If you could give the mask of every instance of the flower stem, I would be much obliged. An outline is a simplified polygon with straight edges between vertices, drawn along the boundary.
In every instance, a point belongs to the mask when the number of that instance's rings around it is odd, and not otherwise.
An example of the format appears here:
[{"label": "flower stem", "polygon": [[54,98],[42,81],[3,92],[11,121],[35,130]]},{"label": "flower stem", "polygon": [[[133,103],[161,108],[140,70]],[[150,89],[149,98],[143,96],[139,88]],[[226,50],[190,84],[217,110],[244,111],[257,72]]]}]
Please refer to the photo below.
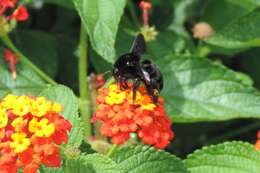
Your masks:
[{"label": "flower stem", "polygon": [[85,131],[86,137],[87,137],[91,136],[92,132],[91,131],[90,112],[91,114],[90,107],[90,100],[89,87],[87,77],[88,66],[87,63],[87,33],[82,22],[80,32],[79,55],[78,68],[79,69],[78,74],[79,72],[79,82],[80,102],[80,111],[82,118],[84,122]]},{"label": "flower stem", "polygon": [[46,74],[40,69],[29,60],[23,53],[18,50],[12,41],[8,36],[9,35],[5,35],[1,37],[2,42],[9,48],[18,55],[21,62],[25,64],[35,72],[43,79],[47,82],[53,85],[58,85],[53,79]]},{"label": "flower stem", "polygon": [[119,145],[115,144],[114,143],[106,155],[110,157],[114,152],[118,149]]}]

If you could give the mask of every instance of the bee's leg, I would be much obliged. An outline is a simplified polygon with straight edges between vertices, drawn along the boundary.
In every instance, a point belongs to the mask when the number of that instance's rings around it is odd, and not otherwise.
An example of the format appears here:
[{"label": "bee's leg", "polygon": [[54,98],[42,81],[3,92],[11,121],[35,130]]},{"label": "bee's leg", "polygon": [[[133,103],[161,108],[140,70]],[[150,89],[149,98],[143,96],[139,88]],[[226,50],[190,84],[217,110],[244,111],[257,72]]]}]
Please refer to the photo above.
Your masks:
[{"label": "bee's leg", "polygon": [[136,92],[140,84],[140,81],[137,77],[134,81],[133,88],[133,103],[135,101],[136,97]]},{"label": "bee's leg", "polygon": [[157,103],[158,101],[159,91],[156,89],[155,88],[153,84],[153,83],[148,84],[150,85],[146,84],[146,86],[145,84],[148,95],[150,95],[153,101],[153,103]]},{"label": "bee's leg", "polygon": [[120,90],[124,90],[128,88],[127,81],[126,83],[127,79],[123,77],[121,77],[119,78]]}]

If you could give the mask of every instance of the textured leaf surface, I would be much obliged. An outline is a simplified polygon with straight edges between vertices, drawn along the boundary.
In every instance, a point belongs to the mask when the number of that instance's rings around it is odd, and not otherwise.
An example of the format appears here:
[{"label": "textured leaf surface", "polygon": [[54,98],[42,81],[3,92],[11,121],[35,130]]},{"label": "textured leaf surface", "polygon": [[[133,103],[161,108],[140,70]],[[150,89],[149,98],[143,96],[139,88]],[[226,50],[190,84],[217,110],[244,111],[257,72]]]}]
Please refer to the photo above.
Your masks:
[{"label": "textured leaf surface", "polygon": [[66,163],[68,163],[68,169],[71,171],[69,172],[82,173],[124,173],[118,164],[117,164],[112,160],[108,157],[104,155],[98,154],[88,154],[90,155],[80,156],[78,159],[74,160],[70,160]]},{"label": "textured leaf surface", "polygon": [[173,155],[162,150],[157,150],[152,147],[140,145],[135,145],[137,146],[133,146],[125,148],[124,148],[115,153],[112,157],[127,173],[160,173],[158,172],[167,173],[188,173],[181,160]]},{"label": "textured leaf surface", "polygon": [[106,61],[113,62],[115,58],[115,52],[114,48],[116,36],[120,19],[123,13],[124,8],[126,4],[126,0],[94,0],[96,1],[90,0],[74,0],[75,5],[84,24],[84,25],[88,32],[92,46],[98,54],[102,56]]},{"label": "textured leaf surface", "polygon": [[166,101],[165,105],[169,115],[176,122],[187,122],[210,121],[215,121],[226,120],[236,118],[249,118],[251,117],[260,118],[260,93],[250,86],[248,81],[245,82],[241,75],[222,66],[215,64],[208,60],[194,57],[179,57],[169,56],[158,61],[158,65],[160,66],[165,79],[165,84],[162,93]]},{"label": "textured leaf surface", "polygon": [[83,138],[83,129],[81,126],[81,121],[78,115],[78,100],[72,91],[68,88],[64,86],[60,85],[55,87],[50,87],[42,92],[40,95],[46,97],[51,100],[55,101],[63,105],[63,108],[62,115],[72,123],[72,131],[70,132],[69,139],[69,144],[74,146],[79,147]]},{"label": "textured leaf surface", "polygon": [[17,79],[13,80],[12,76],[5,61],[4,62],[2,55],[4,50],[0,48],[0,98],[10,93],[17,94],[35,95],[42,91],[46,86],[46,83],[30,69],[30,68],[23,64],[19,63],[17,66]]},{"label": "textured leaf surface", "polygon": [[206,40],[207,43],[218,46],[228,48],[243,48],[260,46],[260,8],[256,9],[250,13],[240,18],[239,18],[211,37]]},{"label": "textured leaf surface", "polygon": [[253,146],[247,143],[239,142],[227,142],[219,145],[206,147],[200,150],[198,150],[190,155],[188,157],[184,162],[190,172],[191,173],[248,173],[260,173],[260,152],[255,150]]}]

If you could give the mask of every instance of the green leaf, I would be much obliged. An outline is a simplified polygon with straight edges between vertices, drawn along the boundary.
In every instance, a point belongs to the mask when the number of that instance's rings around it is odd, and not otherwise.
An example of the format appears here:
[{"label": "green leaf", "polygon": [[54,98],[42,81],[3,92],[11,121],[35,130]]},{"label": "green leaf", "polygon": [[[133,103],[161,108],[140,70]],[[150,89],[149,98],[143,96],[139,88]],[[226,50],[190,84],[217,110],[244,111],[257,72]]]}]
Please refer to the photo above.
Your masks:
[{"label": "green leaf", "polygon": [[202,149],[196,151],[190,155],[188,157],[184,162],[190,173],[248,173],[260,173],[260,152],[255,150],[253,146],[248,143],[240,142],[227,142],[222,144],[205,147]]},{"label": "green leaf", "polygon": [[3,54],[3,49],[0,48],[0,98],[10,93],[17,94],[22,95],[20,94],[31,95],[35,95],[39,93],[45,88],[46,88],[47,84],[37,75],[27,66],[21,63],[17,63],[17,76],[16,80],[13,79],[8,67],[7,63],[4,61],[2,56]]},{"label": "green leaf", "polygon": [[74,5],[72,1],[73,0],[43,0],[48,3],[52,3],[69,9],[74,9]]},{"label": "green leaf", "polygon": [[241,64],[242,69],[248,73],[254,79],[255,85],[258,88],[260,88],[260,77],[259,79],[260,70],[259,66],[260,62],[259,53],[260,55],[260,48],[253,48],[255,49],[251,49],[245,52],[240,55],[242,57],[239,64]]},{"label": "green leaf", "polygon": [[256,47],[260,46],[260,8],[256,9],[250,13],[240,18],[239,18],[211,37],[205,40],[207,43],[221,47],[230,48],[234,49],[235,48],[241,48]]},{"label": "green leaf", "polygon": [[189,12],[194,11],[190,9],[194,4],[197,1],[193,0],[184,0],[177,2],[172,2],[177,4],[173,5],[175,6],[174,15],[175,16],[172,23],[168,28],[176,32],[177,34],[182,36],[188,38],[190,37],[186,29],[185,28],[185,23],[189,16]]},{"label": "green leaf", "polygon": [[114,62],[115,58],[115,51],[114,47],[115,43],[116,35],[121,16],[122,16],[124,8],[126,4],[126,0],[94,0],[96,1],[90,0],[74,0],[75,5],[77,9],[85,27],[89,35],[91,44],[95,51],[105,59],[109,62]]},{"label": "green leaf", "polygon": [[[257,3],[251,2],[255,0],[217,0],[219,1],[213,0],[209,0],[207,3],[203,4],[205,7],[202,11],[201,17],[200,21],[203,21],[208,23],[212,26],[215,31],[219,31],[219,30],[224,28],[227,25],[238,18],[243,16],[247,14],[257,7]],[[219,9],[221,9],[221,13],[220,14]],[[201,3],[198,4],[201,6]]]},{"label": "green leaf", "polygon": [[61,114],[68,120],[72,123],[72,129],[69,136],[69,140],[68,144],[77,147],[79,147],[83,138],[83,129],[81,126],[81,121],[78,115],[78,99],[70,89],[64,86],[60,85],[59,86],[51,87],[47,88],[46,90],[42,91],[41,96],[44,96],[49,99],[57,102],[63,105],[63,110]]},{"label": "green leaf", "polygon": [[125,172],[130,173],[156,173],[160,172],[165,173],[188,173],[181,160],[173,155],[162,150],[158,150],[152,147],[141,145],[134,145],[136,146],[127,147],[120,150],[113,155],[112,154],[112,159],[113,159],[123,168]]},{"label": "green leaf", "polygon": [[16,42],[19,49],[34,63],[45,72],[52,77],[53,77],[57,74],[58,68],[58,60],[57,43],[56,39],[54,37],[47,33],[38,31],[30,30],[25,30],[23,31],[19,31],[16,38]]},{"label": "green leaf", "polygon": [[71,159],[67,161],[67,165],[66,169],[68,169],[68,172],[83,173],[123,173],[122,169],[111,159],[107,156],[99,154],[88,154],[90,155],[81,156],[77,159]]},{"label": "green leaf", "polygon": [[176,34],[172,31],[165,30],[167,31],[160,32],[156,40],[147,43],[148,51],[147,49],[147,53],[152,56],[148,58],[150,58],[157,60],[161,59],[165,56],[174,53],[178,53],[182,52],[186,49],[192,49],[193,47],[192,43],[190,41],[188,44],[187,40],[184,39]]},{"label": "green leaf", "polygon": [[174,121],[175,122],[188,122],[211,121],[227,120],[237,118],[260,118],[260,93],[250,86],[250,82],[242,77],[240,73],[239,74],[226,68],[223,66],[212,62],[206,59],[183,56],[168,56],[158,61],[157,64],[159,65],[164,76],[164,88],[162,92],[166,102],[165,107],[166,105],[167,112]]}]

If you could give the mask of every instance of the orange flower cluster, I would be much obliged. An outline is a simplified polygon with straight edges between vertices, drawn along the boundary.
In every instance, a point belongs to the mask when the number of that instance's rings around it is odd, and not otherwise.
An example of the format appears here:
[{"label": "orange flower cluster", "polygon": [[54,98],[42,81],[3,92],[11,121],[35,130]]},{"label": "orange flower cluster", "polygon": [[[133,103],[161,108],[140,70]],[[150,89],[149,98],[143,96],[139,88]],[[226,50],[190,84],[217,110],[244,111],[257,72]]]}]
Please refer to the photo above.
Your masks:
[{"label": "orange flower cluster", "polygon": [[62,107],[59,103],[49,101],[42,97],[32,97],[24,96],[6,95],[0,103],[0,173],[16,173],[19,169],[23,169],[23,173],[35,173],[39,169],[40,163],[50,167],[60,167],[61,162],[61,158],[59,154],[59,147],[63,142],[68,143],[68,136],[67,132],[71,130],[71,126],[70,122],[64,119],[60,114]]},{"label": "orange flower cluster", "polygon": [[3,56],[6,62],[8,63],[9,69],[11,71],[13,79],[15,80],[17,76],[16,69],[16,65],[18,62],[18,56],[12,52],[12,51],[8,49],[4,49]]},{"label": "orange flower cluster", "polygon": [[130,138],[130,133],[136,133],[140,139],[141,138],[143,143],[153,145],[158,148],[164,148],[168,145],[170,140],[174,138],[174,134],[171,130],[170,127],[172,123],[165,113],[163,99],[159,98],[157,105],[153,103],[151,97],[147,93],[143,86],[139,87],[136,94],[136,98],[133,102],[133,93],[131,89],[131,84],[129,84],[129,89],[125,90],[121,90],[119,85],[115,84],[111,84],[108,88],[102,88],[99,90],[99,94],[97,98],[98,108],[93,117],[92,122],[99,120],[103,122],[100,130],[102,135],[105,136],[111,137],[111,142],[115,144],[122,144]]},{"label": "orange flower cluster", "polygon": [[260,129],[257,134],[257,140],[255,144],[255,148],[256,150],[260,150]]}]

